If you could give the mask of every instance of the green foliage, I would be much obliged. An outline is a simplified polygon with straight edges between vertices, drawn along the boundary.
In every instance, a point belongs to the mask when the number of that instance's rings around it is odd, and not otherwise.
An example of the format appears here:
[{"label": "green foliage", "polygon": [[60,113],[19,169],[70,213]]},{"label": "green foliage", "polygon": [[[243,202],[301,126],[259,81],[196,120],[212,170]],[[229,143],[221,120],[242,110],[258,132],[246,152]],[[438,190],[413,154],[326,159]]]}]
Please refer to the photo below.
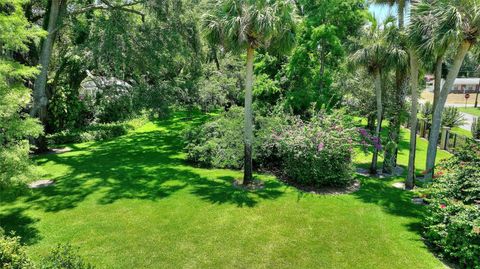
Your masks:
[{"label": "green foliage", "polygon": [[48,143],[51,145],[61,145],[73,143],[79,143],[92,141],[96,141],[109,140],[113,138],[125,135],[130,131],[135,129],[141,126],[146,123],[147,119],[145,118],[139,118],[127,122],[109,123],[102,124],[102,123],[93,124],[81,129],[64,130],[60,132],[48,135],[47,134]]},{"label": "green foliage", "polygon": [[428,214],[425,220],[425,236],[432,244],[448,257],[457,260],[463,268],[480,268],[480,228],[480,179],[480,146],[477,144],[470,144],[464,149],[455,154],[456,155],[443,164],[435,180],[427,190],[428,198],[431,203],[429,207]]},{"label": "green foliage", "polygon": [[30,259],[27,254],[24,246],[20,242],[20,237],[16,236],[6,236],[0,227],[0,268],[7,269],[31,269],[35,268],[33,263]]},{"label": "green foliage", "polygon": [[283,165],[283,171],[290,179],[304,186],[313,186],[317,187],[326,186],[347,186],[353,182],[353,148],[356,131],[351,120],[344,118],[341,112],[337,112],[332,115],[327,115],[322,113],[315,115],[308,123],[298,118],[293,118],[288,125],[281,126],[271,135],[274,139],[272,147],[278,149],[278,153]]},{"label": "green foliage", "polygon": [[285,71],[288,82],[287,104],[297,114],[304,114],[314,103],[319,107],[324,107],[329,109],[338,103],[344,89],[334,84],[334,80],[343,80],[346,72],[342,65],[345,61],[351,43],[350,39],[358,33],[365,20],[363,1],[355,0],[330,0],[326,1],[298,1],[304,13],[304,20],[301,26],[297,41],[298,45],[294,50]]},{"label": "green foliage", "polygon": [[78,255],[78,250],[73,247],[69,244],[65,244],[63,245],[57,245],[52,251],[49,256],[45,257],[42,261],[40,269],[93,269],[94,267],[84,261],[82,257]]},{"label": "green foliage", "polygon": [[448,127],[452,128],[454,127],[458,127],[464,124],[465,121],[463,116],[458,109],[459,108],[453,107],[445,107],[443,112],[442,119],[442,125]]},{"label": "green foliage", "polygon": [[43,32],[37,27],[30,24],[24,16],[24,12],[22,8],[24,1],[13,0],[11,1],[0,1],[0,6],[9,6],[7,11],[0,11],[0,124],[0,189],[7,187],[13,184],[29,180],[33,170],[28,158],[30,148],[28,141],[28,137],[35,137],[41,133],[41,128],[37,121],[30,118],[24,110],[27,105],[30,101],[30,90],[24,86],[25,81],[33,77],[37,72],[36,68],[28,67],[15,61],[11,56],[15,53],[24,53],[31,42],[36,42]]},{"label": "green foliage", "polygon": [[94,120],[94,112],[92,106],[88,106],[86,102],[81,100],[77,91],[68,87],[58,86],[52,95],[48,107],[49,114],[48,123],[49,131],[53,132],[53,133],[68,129],[74,129],[83,128],[89,124]]},{"label": "green foliage", "polygon": [[224,113],[215,120],[198,127],[194,127],[186,131],[184,136],[186,142],[187,160],[206,167],[227,168],[241,169],[243,163],[243,129],[244,121],[243,114],[243,109],[239,107],[234,107],[229,111]]},{"label": "green foliage", "polygon": [[[337,113],[330,116],[320,114],[306,122],[294,117],[276,111],[270,115],[266,116],[255,115],[255,125],[254,162],[257,167],[276,168],[283,167],[282,171],[293,181],[306,186],[345,186],[351,183],[353,179],[353,168],[352,163],[353,157],[352,138],[356,134],[351,121]],[[243,165],[243,110],[236,107],[215,119],[200,126],[189,129],[185,134],[187,158],[190,161],[206,167],[241,169]]]}]

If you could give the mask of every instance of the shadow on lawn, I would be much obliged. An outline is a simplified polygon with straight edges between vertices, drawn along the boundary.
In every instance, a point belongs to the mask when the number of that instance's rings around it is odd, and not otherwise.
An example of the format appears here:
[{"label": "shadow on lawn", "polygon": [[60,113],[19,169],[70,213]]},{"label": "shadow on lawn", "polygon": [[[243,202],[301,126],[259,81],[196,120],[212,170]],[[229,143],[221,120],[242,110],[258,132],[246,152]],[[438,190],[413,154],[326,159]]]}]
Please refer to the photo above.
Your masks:
[{"label": "shadow on lawn", "polygon": [[424,208],[420,205],[412,204],[411,199],[413,193],[398,189],[392,186],[393,181],[388,179],[377,179],[362,177],[362,189],[352,194],[361,201],[368,203],[372,203],[381,206],[387,213],[403,217],[413,218],[418,219],[408,224],[408,228],[419,233],[422,227],[420,221],[425,213]]},{"label": "shadow on lawn", "polygon": [[[250,192],[234,188],[232,184],[234,177],[228,177],[202,176],[196,173],[196,169],[189,166],[182,157],[183,143],[181,136],[181,132],[187,124],[192,124],[191,120],[187,121],[177,116],[169,120],[155,123],[161,129],[148,132],[140,132],[125,136],[112,141],[92,144],[87,149],[59,155],[45,155],[38,158],[37,163],[42,164],[49,162],[65,165],[70,169],[65,175],[55,178],[55,186],[34,190],[23,196],[14,199],[22,199],[30,206],[26,208],[15,208],[9,211],[0,212],[0,224],[8,230],[12,230],[23,237],[26,243],[34,243],[37,237],[37,232],[31,228],[34,221],[25,216],[24,211],[30,208],[51,212],[56,212],[67,209],[74,208],[88,197],[94,193],[100,197],[96,200],[100,204],[109,204],[121,199],[139,199],[155,201],[166,198],[179,191],[185,189],[202,200],[215,204],[232,204],[242,207],[253,207],[262,200],[279,198],[283,193],[282,185],[275,181],[266,182],[264,189]],[[6,195],[0,195],[0,204],[7,204],[16,201]],[[195,118],[193,123],[198,124],[202,119]],[[208,169],[203,174],[208,174]]]}]

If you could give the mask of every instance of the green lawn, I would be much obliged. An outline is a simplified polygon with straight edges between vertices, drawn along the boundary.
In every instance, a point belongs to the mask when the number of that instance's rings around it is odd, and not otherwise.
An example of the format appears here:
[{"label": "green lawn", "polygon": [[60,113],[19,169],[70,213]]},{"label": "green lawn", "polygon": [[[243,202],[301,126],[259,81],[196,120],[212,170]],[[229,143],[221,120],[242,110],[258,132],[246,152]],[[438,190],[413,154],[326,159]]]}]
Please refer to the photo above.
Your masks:
[{"label": "green lawn", "polygon": [[[47,177],[57,180],[57,186],[34,191],[20,197],[0,192],[0,225],[22,236],[31,254],[38,259],[57,243],[70,242],[79,248],[82,255],[100,268],[415,268],[443,268],[443,264],[428,251],[420,236],[420,221],[424,208],[410,203],[411,194],[391,187],[392,182],[401,179],[385,180],[362,178],[362,190],[350,195],[320,196],[300,192],[279,182],[273,176],[261,175],[261,179],[266,181],[266,188],[255,192],[246,192],[232,188],[232,181],[242,175],[239,171],[198,169],[187,164],[182,149],[181,131],[192,122],[183,120],[178,116],[168,121],[149,123],[132,134],[107,142],[75,145],[75,151],[59,155],[46,155],[37,159]],[[423,170],[425,141],[419,139],[418,170]],[[402,142],[399,162],[406,164],[408,143]],[[369,155],[357,157],[360,163],[368,163]]]},{"label": "green lawn", "polygon": [[476,117],[480,117],[480,108],[476,108],[472,107],[465,108],[459,107],[459,111],[476,116]]}]

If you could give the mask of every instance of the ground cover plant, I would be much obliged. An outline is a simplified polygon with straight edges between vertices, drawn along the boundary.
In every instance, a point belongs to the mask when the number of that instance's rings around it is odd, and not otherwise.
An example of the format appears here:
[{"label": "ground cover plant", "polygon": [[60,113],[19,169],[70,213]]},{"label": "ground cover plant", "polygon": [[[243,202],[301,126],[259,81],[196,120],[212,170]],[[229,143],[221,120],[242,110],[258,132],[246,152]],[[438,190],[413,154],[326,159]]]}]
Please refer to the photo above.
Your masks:
[{"label": "ground cover plant", "polygon": [[[242,175],[239,171],[217,169],[209,170],[190,166],[183,152],[182,133],[187,126],[204,122],[207,116],[196,116],[190,122],[182,114],[167,121],[152,122],[130,134],[110,141],[70,145],[74,151],[59,155],[43,155],[35,160],[45,172],[45,176],[56,181],[55,186],[35,190],[20,196],[2,192],[0,196],[0,222],[7,231],[15,231],[27,246],[27,252],[37,261],[59,243],[69,242],[79,248],[79,253],[89,262],[100,268],[177,267],[269,267],[376,268],[443,268],[443,264],[428,251],[420,237],[420,220],[424,213],[423,207],[410,203],[411,194],[394,188],[390,185],[401,178],[383,180],[360,177],[362,189],[354,194],[335,196],[321,196],[305,193],[283,184],[271,176],[257,174],[265,183],[265,189],[250,192],[232,187],[232,181]],[[419,140],[419,155],[424,157],[426,145],[425,140]],[[406,156],[408,143],[402,142],[400,156]],[[406,157],[401,157],[399,162],[405,165]],[[419,160],[418,173],[424,168]]]}]

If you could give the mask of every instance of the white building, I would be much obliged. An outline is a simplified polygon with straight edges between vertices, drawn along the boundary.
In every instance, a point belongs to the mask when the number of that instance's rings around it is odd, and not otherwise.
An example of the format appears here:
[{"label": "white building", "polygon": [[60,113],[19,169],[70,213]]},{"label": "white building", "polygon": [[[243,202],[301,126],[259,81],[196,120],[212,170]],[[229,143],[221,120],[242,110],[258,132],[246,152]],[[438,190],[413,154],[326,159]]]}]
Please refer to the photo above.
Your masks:
[{"label": "white building", "polygon": [[[457,78],[454,83],[454,84],[453,88],[449,91],[452,93],[460,94],[471,93],[475,93],[479,90],[480,84],[480,78]],[[433,77],[426,76],[427,84],[427,90],[431,92],[433,92],[434,87],[434,83],[435,81]],[[443,78],[441,84],[443,88],[443,86],[444,82]]]}]

